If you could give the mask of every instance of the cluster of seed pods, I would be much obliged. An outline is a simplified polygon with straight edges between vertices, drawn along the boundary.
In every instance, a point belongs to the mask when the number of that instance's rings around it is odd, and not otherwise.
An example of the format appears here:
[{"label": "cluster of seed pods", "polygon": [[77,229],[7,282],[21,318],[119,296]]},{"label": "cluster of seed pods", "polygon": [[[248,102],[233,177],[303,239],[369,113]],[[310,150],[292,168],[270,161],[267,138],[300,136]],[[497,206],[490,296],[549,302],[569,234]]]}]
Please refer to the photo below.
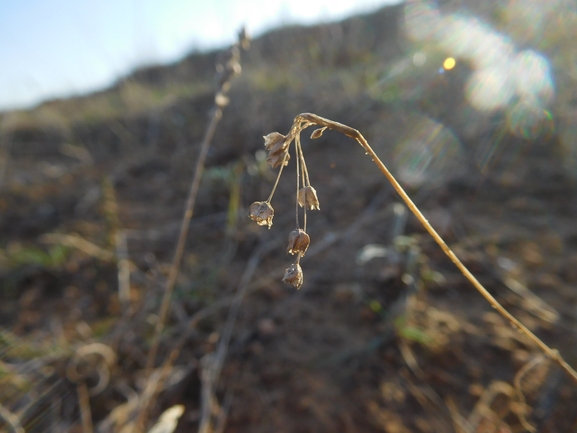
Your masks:
[{"label": "cluster of seed pods", "polygon": [[[313,124],[306,121],[294,123],[290,131],[286,136],[276,132],[264,136],[264,146],[268,152],[267,161],[273,169],[280,167],[279,172],[271,193],[267,200],[254,202],[249,208],[249,217],[259,225],[271,227],[275,209],[270,204],[284,167],[288,165],[290,157],[289,151],[291,143],[295,144],[297,178],[296,199],[296,228],[289,233],[287,252],[296,256],[295,261],[286,269],[283,281],[299,290],[303,283],[303,273],[299,260],[305,255],[310,243],[310,238],[306,231],[306,210],[320,210],[318,197],[315,189],[311,186],[308,172],[300,140],[300,132]],[[311,138],[315,139],[320,137],[326,128],[319,128],[312,133]],[[299,216],[299,207],[303,208],[303,228],[300,227]]]}]

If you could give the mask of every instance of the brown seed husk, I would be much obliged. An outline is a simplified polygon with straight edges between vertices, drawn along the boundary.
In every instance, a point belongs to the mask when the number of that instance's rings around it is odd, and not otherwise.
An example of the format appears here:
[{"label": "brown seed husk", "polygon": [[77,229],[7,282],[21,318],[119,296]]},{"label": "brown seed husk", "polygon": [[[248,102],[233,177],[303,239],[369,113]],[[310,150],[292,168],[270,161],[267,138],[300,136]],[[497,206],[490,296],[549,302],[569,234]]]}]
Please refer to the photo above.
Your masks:
[{"label": "brown seed husk", "polygon": [[311,186],[307,186],[299,190],[297,199],[300,206],[312,210],[320,210],[319,202],[317,194],[315,189]]},{"label": "brown seed husk", "polygon": [[277,168],[282,164],[287,165],[290,157],[288,154],[288,148],[290,143],[286,141],[286,136],[283,135],[277,132],[273,132],[263,137],[265,141],[264,145],[269,154],[267,158],[267,162],[271,165],[272,168]]},{"label": "brown seed husk", "polygon": [[250,205],[249,210],[249,217],[259,225],[262,226],[267,225],[269,229],[272,225],[272,221],[274,216],[274,210],[271,205],[267,202],[255,202]]},{"label": "brown seed husk", "polygon": [[303,274],[301,266],[297,263],[290,265],[285,271],[284,277],[282,281],[291,285],[298,290],[302,286],[303,282]]},{"label": "brown seed husk", "polygon": [[303,257],[309,246],[310,242],[310,238],[308,234],[303,230],[298,228],[289,233],[287,253],[294,254],[300,253]]}]

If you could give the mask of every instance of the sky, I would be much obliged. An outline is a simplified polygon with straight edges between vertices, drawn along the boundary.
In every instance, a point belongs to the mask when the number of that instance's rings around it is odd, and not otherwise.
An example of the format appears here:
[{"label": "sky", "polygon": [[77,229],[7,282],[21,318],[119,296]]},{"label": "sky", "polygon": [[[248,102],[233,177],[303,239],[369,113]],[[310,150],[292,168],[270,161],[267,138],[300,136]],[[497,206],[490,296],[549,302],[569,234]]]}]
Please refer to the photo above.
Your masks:
[{"label": "sky", "polygon": [[387,4],[398,3],[402,0],[76,0],[0,0],[0,110],[30,107],[46,99],[82,94],[107,87],[117,79],[139,66],[173,62],[193,50],[207,50],[228,45],[235,41],[238,30],[245,24],[253,37],[279,25],[297,23],[307,24],[337,20],[356,13],[375,10]]}]

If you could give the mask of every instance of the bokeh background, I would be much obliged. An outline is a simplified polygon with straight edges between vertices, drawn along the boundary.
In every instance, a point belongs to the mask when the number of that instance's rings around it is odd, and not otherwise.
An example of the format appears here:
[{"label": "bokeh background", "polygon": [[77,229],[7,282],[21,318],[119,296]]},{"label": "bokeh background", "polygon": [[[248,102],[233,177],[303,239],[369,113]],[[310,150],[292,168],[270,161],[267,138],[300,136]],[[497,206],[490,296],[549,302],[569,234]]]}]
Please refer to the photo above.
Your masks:
[{"label": "bokeh background", "polygon": [[[577,429],[577,386],[479,297],[404,207],[370,159],[354,141],[328,130],[314,142],[303,135],[303,151],[321,209],[306,214],[311,246],[303,258],[304,284],[298,292],[280,281],[293,257],[285,254],[287,235],[294,229],[295,189],[294,153],[271,202],[276,212],[271,230],[258,226],[247,217],[249,204],[268,198],[278,172],[267,165],[262,136],[274,131],[287,133],[296,114],[310,112],[350,125],[363,134],[437,230],[488,290],[531,330],[576,366],[577,190],[577,3],[568,0],[408,1],[387,6],[365,3],[361,11],[338,4],[265,4],[95,3],[88,7],[56,2],[2,3],[2,98],[0,129],[0,428],[10,431],[51,432],[223,431],[232,432],[571,432]],[[183,259],[155,367],[174,355],[161,380],[145,368],[197,154],[212,113],[223,65],[242,22],[255,29],[250,46],[236,47],[239,65],[209,151]]]}]

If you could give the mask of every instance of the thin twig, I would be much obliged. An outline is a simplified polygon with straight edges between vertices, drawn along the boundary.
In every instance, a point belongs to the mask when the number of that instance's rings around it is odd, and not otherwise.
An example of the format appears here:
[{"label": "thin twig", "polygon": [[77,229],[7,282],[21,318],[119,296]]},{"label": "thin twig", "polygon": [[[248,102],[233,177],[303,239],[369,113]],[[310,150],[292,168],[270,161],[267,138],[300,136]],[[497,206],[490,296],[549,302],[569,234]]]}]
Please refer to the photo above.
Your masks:
[{"label": "thin twig", "polygon": [[77,384],[77,390],[80,408],[81,419],[84,433],[93,433],[93,427],[92,418],[89,399],[89,393],[86,385],[83,381]]},{"label": "thin twig", "polygon": [[94,244],[88,241],[77,234],[71,235],[55,233],[53,234],[49,234],[43,235],[40,239],[41,242],[51,244],[58,244],[77,249],[93,257],[106,262],[113,261],[115,257],[113,253]]},{"label": "thin twig", "polygon": [[359,131],[346,125],[330,120],[321,117],[311,113],[302,113],[295,118],[293,126],[306,122],[326,127],[339,132],[357,141],[371,158],[418,220],[450,259],[466,278],[489,303],[495,309],[508,320],[513,327],[518,329],[523,333],[547,355],[555,361],[577,384],[577,372],[563,359],[558,350],[551,348],[539,338],[503,307],[474,276],[459,259],[427,220],[374,151]]},{"label": "thin twig", "polygon": [[128,253],[126,234],[123,230],[118,230],[115,237],[118,274],[118,282],[119,300],[125,309],[129,304],[130,298],[130,263]]},{"label": "thin twig", "polygon": [[3,419],[8,426],[11,433],[25,433],[24,429],[21,425],[19,420],[17,416],[11,412],[0,403],[0,419]]}]

